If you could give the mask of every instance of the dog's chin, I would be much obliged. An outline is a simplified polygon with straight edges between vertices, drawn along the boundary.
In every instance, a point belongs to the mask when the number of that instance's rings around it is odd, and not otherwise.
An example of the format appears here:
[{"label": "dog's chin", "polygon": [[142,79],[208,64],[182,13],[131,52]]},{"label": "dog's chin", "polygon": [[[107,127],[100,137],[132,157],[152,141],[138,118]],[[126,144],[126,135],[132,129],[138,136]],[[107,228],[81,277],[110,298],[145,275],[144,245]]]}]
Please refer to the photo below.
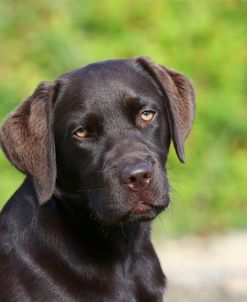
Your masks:
[{"label": "dog's chin", "polygon": [[150,221],[152,220],[158,215],[155,210],[152,209],[148,211],[143,213],[135,213],[131,212],[122,219],[122,222],[127,223],[137,223],[141,222]]}]

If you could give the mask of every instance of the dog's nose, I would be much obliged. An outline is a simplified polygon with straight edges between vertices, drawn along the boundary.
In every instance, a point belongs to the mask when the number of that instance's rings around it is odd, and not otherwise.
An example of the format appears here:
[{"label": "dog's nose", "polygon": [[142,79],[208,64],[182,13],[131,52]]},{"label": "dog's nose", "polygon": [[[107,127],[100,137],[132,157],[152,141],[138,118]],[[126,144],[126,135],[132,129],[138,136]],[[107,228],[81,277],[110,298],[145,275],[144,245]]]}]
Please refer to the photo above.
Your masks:
[{"label": "dog's nose", "polygon": [[134,191],[138,191],[146,187],[150,182],[153,176],[153,167],[145,161],[141,161],[140,163],[134,164],[129,163],[124,165],[121,169],[120,172],[120,180],[121,184],[127,187],[131,190]]}]

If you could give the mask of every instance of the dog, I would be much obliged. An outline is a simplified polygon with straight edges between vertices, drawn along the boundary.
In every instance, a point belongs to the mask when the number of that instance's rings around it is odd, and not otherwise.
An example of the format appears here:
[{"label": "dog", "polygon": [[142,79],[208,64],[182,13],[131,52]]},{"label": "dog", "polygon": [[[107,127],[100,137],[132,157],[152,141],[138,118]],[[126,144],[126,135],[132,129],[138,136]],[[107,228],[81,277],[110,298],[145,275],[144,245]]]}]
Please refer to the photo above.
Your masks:
[{"label": "dog", "polygon": [[150,239],[150,222],[169,205],[169,186],[165,166],[171,141],[173,143],[179,160],[184,163],[184,143],[193,123],[195,107],[195,93],[191,82],[182,74],[158,64],[145,56],[131,59],[118,59],[95,63],[64,74],[53,82],[42,82],[30,97],[21,104],[3,123],[0,133],[1,146],[8,159],[15,167],[26,175],[26,179],[2,210],[0,217],[0,294],[2,302],[57,301],[70,302],[74,301],[113,302],[161,302],[166,281]]}]

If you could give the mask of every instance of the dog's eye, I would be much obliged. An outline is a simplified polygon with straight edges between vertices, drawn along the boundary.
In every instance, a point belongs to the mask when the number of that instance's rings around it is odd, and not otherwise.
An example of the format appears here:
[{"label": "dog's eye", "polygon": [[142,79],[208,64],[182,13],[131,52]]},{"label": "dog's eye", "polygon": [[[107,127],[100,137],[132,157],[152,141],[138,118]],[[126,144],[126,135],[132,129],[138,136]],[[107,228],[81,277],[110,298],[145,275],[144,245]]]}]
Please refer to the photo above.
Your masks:
[{"label": "dog's eye", "polygon": [[89,132],[83,128],[80,128],[76,130],[73,134],[74,137],[78,139],[83,139],[89,136]]},{"label": "dog's eye", "polygon": [[157,113],[151,110],[146,110],[142,112],[141,115],[141,119],[144,121],[149,122],[147,121],[152,121],[154,118],[156,114]]}]

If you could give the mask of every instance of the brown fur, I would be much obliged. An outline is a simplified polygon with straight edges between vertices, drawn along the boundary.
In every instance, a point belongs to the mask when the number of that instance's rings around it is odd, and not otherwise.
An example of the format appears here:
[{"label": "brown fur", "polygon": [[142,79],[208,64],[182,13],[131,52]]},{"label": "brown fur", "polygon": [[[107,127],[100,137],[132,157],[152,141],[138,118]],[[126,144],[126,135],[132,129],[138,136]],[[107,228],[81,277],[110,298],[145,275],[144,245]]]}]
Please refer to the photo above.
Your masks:
[{"label": "brown fur", "polygon": [[[151,221],[169,206],[169,185],[166,168],[170,145],[172,139],[180,160],[184,161],[183,144],[191,126],[194,114],[194,91],[189,81],[185,76],[158,65],[145,58],[138,58],[126,60],[111,60],[95,63],[64,74],[53,83],[41,83],[33,94],[10,115],[3,124],[0,133],[0,140],[7,157],[18,169],[27,174],[27,178],[8,202],[0,214],[0,290],[1,302],[19,301],[24,302],[30,301],[111,302],[162,302],[166,280],[151,242],[150,233]],[[146,123],[140,122],[142,114],[147,110],[153,113],[153,119]],[[76,132],[83,127],[89,134],[81,140]]]}]

